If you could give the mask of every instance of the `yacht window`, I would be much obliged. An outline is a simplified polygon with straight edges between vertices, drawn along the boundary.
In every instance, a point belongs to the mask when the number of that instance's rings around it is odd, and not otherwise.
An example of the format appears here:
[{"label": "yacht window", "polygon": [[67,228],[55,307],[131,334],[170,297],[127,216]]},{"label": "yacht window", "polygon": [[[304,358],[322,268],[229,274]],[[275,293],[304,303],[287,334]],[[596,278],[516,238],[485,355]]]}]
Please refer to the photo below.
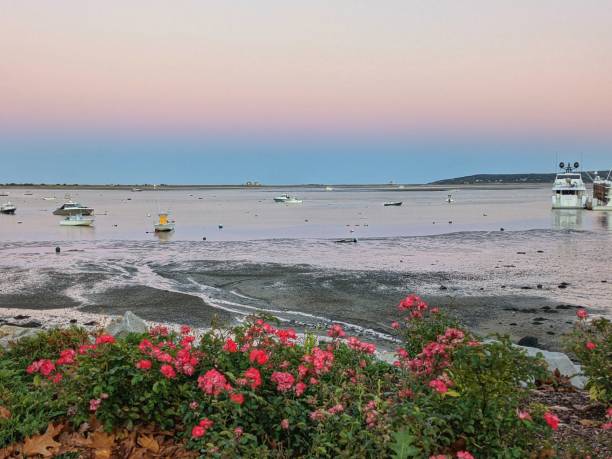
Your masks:
[{"label": "yacht window", "polygon": [[562,190],[562,194],[565,195],[575,195],[576,193],[576,191],[574,190]]}]

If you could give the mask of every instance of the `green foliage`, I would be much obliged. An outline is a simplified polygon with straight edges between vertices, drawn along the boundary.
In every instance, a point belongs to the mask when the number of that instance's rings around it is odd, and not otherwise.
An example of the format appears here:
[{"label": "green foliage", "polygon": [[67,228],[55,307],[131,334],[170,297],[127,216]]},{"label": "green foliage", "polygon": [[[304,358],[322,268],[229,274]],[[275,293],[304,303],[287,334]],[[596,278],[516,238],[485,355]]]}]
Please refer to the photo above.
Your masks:
[{"label": "green foliage", "polygon": [[[153,332],[114,340],[110,337],[97,343],[81,329],[57,330],[20,342],[0,358],[0,403],[13,413],[9,420],[0,420],[0,447],[45,429],[49,420],[60,419],[78,426],[94,414],[108,431],[152,423],[163,429],[172,429],[193,448],[210,457],[391,457],[402,459],[452,453],[464,448],[477,457],[519,458],[541,447],[548,434],[537,407],[530,408],[534,421],[520,420],[516,411],[525,404],[525,384],[543,376],[541,360],[527,357],[511,345],[506,337],[486,344],[475,342],[467,332],[452,328],[456,322],[439,313],[427,314],[406,321],[405,329],[398,332],[405,338],[403,365],[393,366],[374,358],[369,347],[355,338],[320,342],[311,334],[298,341],[288,338],[259,318],[230,330],[212,329],[191,344],[189,335]],[[25,368],[33,360],[52,358],[63,378],[59,383]],[[89,344],[68,364],[59,364],[56,357],[67,349],[77,350],[82,343]],[[425,347],[429,353],[439,350],[426,372],[412,366],[411,359],[425,360]],[[255,388],[244,378],[247,371],[256,368],[262,380]],[[285,391],[275,379],[274,374],[283,373],[293,379]],[[265,352],[265,361],[259,362],[251,354],[252,350]],[[435,390],[430,381],[447,384],[446,390]],[[223,378],[223,383],[205,377],[210,371]],[[204,422],[207,426],[202,435],[192,433]],[[184,358],[194,367],[187,371],[179,362]],[[230,336],[235,342],[234,350],[227,348]],[[205,384],[219,384],[217,393]],[[297,391],[297,382],[304,384],[303,393]],[[164,373],[164,364],[175,369]],[[144,359],[150,367],[140,367]]]},{"label": "green foliage", "polygon": [[575,355],[582,365],[582,371],[588,379],[587,388],[592,398],[607,404],[612,403],[612,323],[607,318],[600,318],[589,321],[581,320],[576,323],[574,329],[566,338],[566,349]]}]

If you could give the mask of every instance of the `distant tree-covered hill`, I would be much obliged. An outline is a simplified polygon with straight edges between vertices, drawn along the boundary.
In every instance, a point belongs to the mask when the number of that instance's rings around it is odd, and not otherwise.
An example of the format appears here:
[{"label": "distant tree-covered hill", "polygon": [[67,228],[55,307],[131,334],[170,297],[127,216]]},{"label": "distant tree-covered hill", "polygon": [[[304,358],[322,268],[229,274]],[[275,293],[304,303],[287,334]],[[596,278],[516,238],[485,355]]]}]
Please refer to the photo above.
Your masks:
[{"label": "distant tree-covered hill", "polygon": [[[521,183],[552,183],[555,177],[556,173],[525,173],[523,174],[479,174],[454,178],[440,180],[430,183],[437,185],[468,184],[482,184],[505,183],[510,183],[514,184]],[[591,178],[597,173],[589,171],[589,174],[582,172],[583,180],[587,183],[593,182]],[[608,171],[598,171],[599,175],[605,177],[608,175]]]}]

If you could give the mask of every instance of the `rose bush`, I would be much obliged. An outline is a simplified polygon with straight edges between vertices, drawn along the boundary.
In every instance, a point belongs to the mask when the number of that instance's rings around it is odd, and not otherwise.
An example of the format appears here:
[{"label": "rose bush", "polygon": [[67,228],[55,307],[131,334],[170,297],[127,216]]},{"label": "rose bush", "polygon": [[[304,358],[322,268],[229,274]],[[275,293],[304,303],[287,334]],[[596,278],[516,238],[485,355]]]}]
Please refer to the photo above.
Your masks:
[{"label": "rose bush", "polygon": [[587,385],[591,397],[608,405],[612,404],[612,323],[607,318],[588,319],[588,313],[583,309],[579,309],[577,313],[578,320],[572,332],[567,336],[566,343],[567,351],[573,354],[581,363],[583,373],[588,378]]},{"label": "rose bush", "polygon": [[326,338],[307,335],[300,340],[293,329],[281,329],[259,317],[232,329],[212,329],[197,339],[187,326],[176,332],[157,326],[145,334],[133,334],[121,340],[105,335],[58,342],[24,362],[20,343],[2,357],[2,365],[11,368],[11,378],[25,391],[50,403],[48,410],[31,399],[15,402],[0,377],[0,403],[13,412],[10,421],[0,419],[0,430],[11,432],[0,437],[0,446],[31,434],[19,421],[27,418],[31,405],[40,408],[38,430],[52,418],[71,423],[76,428],[95,417],[109,431],[149,424],[176,432],[177,438],[204,456],[217,457],[523,457],[546,446],[550,428],[542,407],[525,406],[526,387],[543,373],[542,361],[524,355],[503,338],[484,344],[444,314],[413,295],[400,302],[401,319],[391,327],[402,341],[394,365],[377,358],[375,345],[347,335],[339,324],[332,325]]}]

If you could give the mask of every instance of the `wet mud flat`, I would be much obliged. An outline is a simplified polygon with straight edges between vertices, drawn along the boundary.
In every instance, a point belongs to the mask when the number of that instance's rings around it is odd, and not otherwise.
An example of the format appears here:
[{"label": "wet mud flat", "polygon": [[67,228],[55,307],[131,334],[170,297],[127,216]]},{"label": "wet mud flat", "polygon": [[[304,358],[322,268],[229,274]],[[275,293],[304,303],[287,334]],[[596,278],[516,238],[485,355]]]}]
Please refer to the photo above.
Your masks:
[{"label": "wet mud flat", "polygon": [[[392,333],[390,323],[400,317],[395,306],[403,296],[413,292],[421,295],[433,306],[438,306],[454,316],[480,336],[493,333],[508,334],[514,342],[526,337],[537,338],[537,347],[552,350],[560,350],[560,337],[571,328],[578,305],[566,304],[538,295],[488,291],[486,278],[454,272],[408,272],[344,270],[321,268],[308,265],[285,265],[277,263],[256,263],[198,260],[187,263],[149,265],[154,276],[144,283],[137,275],[130,279],[129,274],[137,271],[124,270],[120,281],[110,272],[88,272],[67,274],[49,269],[26,289],[0,289],[0,318],[6,321],[14,319],[3,314],[1,307],[44,311],[63,308],[81,311],[86,314],[119,315],[129,310],[149,321],[188,324],[197,327],[208,327],[213,321],[229,325],[251,314],[266,312],[282,319],[285,326],[293,326],[299,330],[326,329],[332,321],[344,323],[350,332],[384,345]],[[476,295],[454,285],[474,284],[481,294]]]}]

